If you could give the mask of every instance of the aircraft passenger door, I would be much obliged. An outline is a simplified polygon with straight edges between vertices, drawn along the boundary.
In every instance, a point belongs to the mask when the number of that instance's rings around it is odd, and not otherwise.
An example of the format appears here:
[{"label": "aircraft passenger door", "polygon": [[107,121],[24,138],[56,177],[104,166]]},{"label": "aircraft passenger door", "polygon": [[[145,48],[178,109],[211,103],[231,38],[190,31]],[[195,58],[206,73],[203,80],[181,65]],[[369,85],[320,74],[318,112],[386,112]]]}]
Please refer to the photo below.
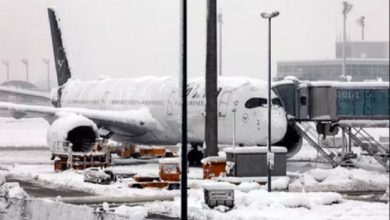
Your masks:
[{"label": "aircraft passenger door", "polygon": [[310,101],[309,90],[307,86],[303,87],[302,86],[299,90],[299,112],[299,116],[298,114],[299,119],[308,119],[309,117],[309,111]]},{"label": "aircraft passenger door", "polygon": [[176,95],[176,91],[174,90],[172,91],[171,92],[168,98],[167,105],[167,115],[169,116],[173,115],[174,108],[174,104]]},{"label": "aircraft passenger door", "polygon": [[232,93],[232,91],[223,91],[221,95],[221,97],[219,103],[219,117],[226,117],[227,113],[228,103],[230,97]]},{"label": "aircraft passenger door", "polygon": [[109,91],[105,91],[105,92],[102,97],[101,101],[101,105],[103,109],[107,109],[108,102],[108,98],[110,93]]}]

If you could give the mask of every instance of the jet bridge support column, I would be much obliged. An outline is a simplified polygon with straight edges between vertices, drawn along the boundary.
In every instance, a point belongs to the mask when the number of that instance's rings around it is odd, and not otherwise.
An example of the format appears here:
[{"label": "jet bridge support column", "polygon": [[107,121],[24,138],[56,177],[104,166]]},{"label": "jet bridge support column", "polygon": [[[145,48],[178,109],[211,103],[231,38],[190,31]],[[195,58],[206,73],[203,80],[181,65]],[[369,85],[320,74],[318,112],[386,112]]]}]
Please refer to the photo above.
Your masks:
[{"label": "jet bridge support column", "polygon": [[347,128],[342,128],[342,145],[341,160],[340,165],[346,167],[353,167],[354,165],[351,159],[356,158],[357,156],[357,155],[353,153],[351,144],[351,137],[347,131],[345,130],[351,131],[351,127],[345,127]]}]

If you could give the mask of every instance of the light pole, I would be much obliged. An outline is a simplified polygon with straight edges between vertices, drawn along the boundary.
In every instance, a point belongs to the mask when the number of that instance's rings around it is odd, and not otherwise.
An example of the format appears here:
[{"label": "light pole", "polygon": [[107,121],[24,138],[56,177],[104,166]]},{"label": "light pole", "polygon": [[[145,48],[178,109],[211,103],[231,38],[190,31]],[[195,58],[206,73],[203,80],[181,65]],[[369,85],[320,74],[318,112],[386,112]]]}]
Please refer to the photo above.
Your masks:
[{"label": "light pole", "polygon": [[42,59],[42,60],[47,66],[47,90],[50,91],[50,63],[49,59],[45,58],[47,59]]},{"label": "light pole", "polygon": [[267,142],[268,148],[267,156],[268,176],[268,192],[271,192],[271,173],[273,162],[271,163],[272,152],[271,147],[271,101],[271,88],[272,90],[271,83],[271,79],[272,81],[271,74],[271,19],[278,16],[280,12],[276,11],[275,11],[271,13],[264,13],[266,12],[261,13],[261,17],[268,20],[268,98],[267,102],[268,114],[268,144]]},{"label": "light pole", "polygon": [[188,186],[187,179],[187,166],[188,162],[187,153],[187,99],[186,91],[187,87],[187,70],[188,72],[187,65],[187,0],[181,0],[181,11],[182,15],[181,30],[181,72],[180,76],[181,80],[181,95],[182,100],[181,117],[182,121],[181,128],[182,132],[181,155],[181,177],[180,181],[181,199],[181,220],[188,220],[188,199],[187,184]]},{"label": "light pole", "polygon": [[360,16],[358,20],[357,18],[357,22],[358,24],[361,28],[361,36],[362,40],[364,40],[364,36],[365,20],[365,16],[361,16],[361,18]]},{"label": "light pole", "polygon": [[353,6],[353,5],[349,3],[346,1],[344,1],[343,4],[343,12],[342,10],[343,18],[343,40],[342,57],[342,73],[341,77],[344,78],[346,77],[346,23],[347,15],[351,10]]},{"label": "light pole", "polygon": [[222,30],[223,22],[222,18],[223,16],[221,11],[221,9],[219,14],[218,12],[218,18],[217,18],[218,23],[219,35],[218,34],[219,38],[218,40],[219,42],[219,66],[218,68],[219,72],[219,76],[222,76],[222,44],[223,46],[222,39],[222,33],[223,35]]},{"label": "light pole", "polygon": [[205,134],[205,141],[206,145],[205,154],[206,157],[218,155],[218,97],[217,99],[218,89],[217,83],[218,77],[218,54],[217,17],[217,0],[207,0],[207,21],[206,44],[206,57],[205,90],[206,105]]},{"label": "light pole", "polygon": [[232,110],[233,114],[233,141],[232,146],[233,144],[233,149],[235,149],[236,141],[236,110],[235,108]]},{"label": "light pole", "polygon": [[29,82],[29,64],[28,59],[22,59],[21,62],[25,65],[26,69],[26,81]]},{"label": "light pole", "polygon": [[2,62],[7,68],[7,80],[8,82],[10,78],[9,71],[9,61],[7,60],[2,60]]}]

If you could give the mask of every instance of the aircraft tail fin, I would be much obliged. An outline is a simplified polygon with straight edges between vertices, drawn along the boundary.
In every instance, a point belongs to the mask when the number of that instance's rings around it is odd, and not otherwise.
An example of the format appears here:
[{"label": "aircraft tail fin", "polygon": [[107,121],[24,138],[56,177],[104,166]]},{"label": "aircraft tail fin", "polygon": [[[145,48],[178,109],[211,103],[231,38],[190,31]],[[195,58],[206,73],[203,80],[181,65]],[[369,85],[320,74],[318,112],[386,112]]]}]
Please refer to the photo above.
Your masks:
[{"label": "aircraft tail fin", "polygon": [[55,64],[57,75],[58,85],[61,86],[66,83],[71,76],[71,74],[68,62],[66,55],[66,52],[63,45],[61,30],[59,26],[57,17],[54,9],[52,8],[48,8],[48,14],[51,32],[51,36],[52,40],[55,63]]}]

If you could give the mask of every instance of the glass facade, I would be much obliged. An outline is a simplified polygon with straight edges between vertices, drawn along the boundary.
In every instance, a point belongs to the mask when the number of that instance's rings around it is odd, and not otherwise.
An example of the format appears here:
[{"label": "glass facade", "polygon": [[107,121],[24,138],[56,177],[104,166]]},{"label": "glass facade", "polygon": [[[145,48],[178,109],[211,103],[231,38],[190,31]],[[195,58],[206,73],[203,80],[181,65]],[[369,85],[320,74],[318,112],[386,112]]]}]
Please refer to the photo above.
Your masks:
[{"label": "glass facade", "polygon": [[[282,79],[286,76],[294,76],[301,80],[308,80],[312,81],[325,80],[340,80],[340,76],[342,73],[342,67],[341,62],[337,61],[320,61],[316,62],[310,61],[307,62],[301,61],[297,62],[282,62],[278,63],[277,70],[277,74],[276,79],[278,80]],[[389,81],[389,64],[388,60],[381,62],[369,62],[369,60],[362,60],[362,61],[351,63],[347,63],[346,68],[346,75],[352,76],[351,81],[359,81],[376,80],[380,78],[384,81]]]}]

